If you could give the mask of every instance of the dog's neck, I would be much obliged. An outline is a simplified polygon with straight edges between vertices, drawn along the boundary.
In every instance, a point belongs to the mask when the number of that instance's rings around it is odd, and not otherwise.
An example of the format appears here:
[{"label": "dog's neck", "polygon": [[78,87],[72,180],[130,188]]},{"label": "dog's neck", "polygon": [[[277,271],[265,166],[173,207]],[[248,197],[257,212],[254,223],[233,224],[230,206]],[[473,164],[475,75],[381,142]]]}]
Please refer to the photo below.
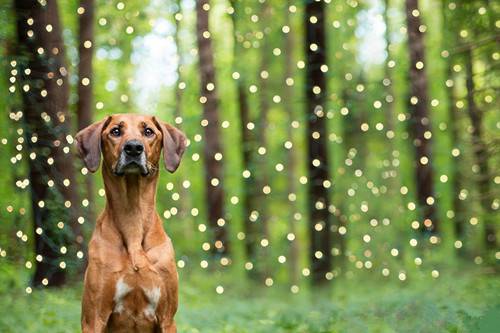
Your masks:
[{"label": "dog's neck", "polygon": [[130,254],[142,250],[142,242],[147,231],[155,220],[156,212],[155,204],[158,173],[148,176],[143,176],[136,174],[132,174],[121,176],[114,175],[112,171],[104,167],[103,172],[104,183],[106,195],[106,202],[105,213],[121,235],[123,242]]},{"label": "dog's neck", "polygon": [[155,212],[156,194],[158,175],[144,176],[137,174],[127,174],[123,176],[116,176],[110,171],[103,168],[103,174],[106,197],[106,207],[116,215],[128,215],[139,213],[148,215]]}]

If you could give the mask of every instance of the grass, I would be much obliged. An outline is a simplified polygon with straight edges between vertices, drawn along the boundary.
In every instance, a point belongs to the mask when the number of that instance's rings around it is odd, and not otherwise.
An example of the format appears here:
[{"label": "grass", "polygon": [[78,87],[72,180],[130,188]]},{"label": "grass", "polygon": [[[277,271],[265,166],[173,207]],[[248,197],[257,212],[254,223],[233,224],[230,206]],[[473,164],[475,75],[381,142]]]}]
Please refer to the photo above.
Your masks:
[{"label": "grass", "polygon": [[[179,332],[249,332],[293,332],[302,333],[356,332],[489,332],[488,325],[500,328],[500,280],[497,275],[457,272],[437,279],[420,277],[403,283],[396,280],[380,280],[369,275],[362,275],[355,279],[341,279],[332,281],[332,288],[311,292],[304,286],[297,295],[277,286],[266,288],[243,282],[232,281],[213,274],[195,275],[181,274],[180,308],[176,317]],[[55,290],[35,290],[30,296],[18,288],[1,294],[0,311],[0,332],[79,332],[80,305],[81,287],[76,286]],[[218,295],[213,288],[222,280],[225,287],[224,294]],[[481,325],[486,327],[481,331]]]}]

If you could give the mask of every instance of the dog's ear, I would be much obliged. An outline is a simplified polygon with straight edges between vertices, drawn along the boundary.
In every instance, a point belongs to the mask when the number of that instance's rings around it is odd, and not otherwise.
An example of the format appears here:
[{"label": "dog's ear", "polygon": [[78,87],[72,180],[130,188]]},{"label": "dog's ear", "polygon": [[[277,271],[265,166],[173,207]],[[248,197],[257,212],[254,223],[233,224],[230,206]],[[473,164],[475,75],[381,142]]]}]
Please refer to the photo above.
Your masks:
[{"label": "dog's ear", "polygon": [[162,132],[163,142],[163,151],[164,163],[167,170],[172,173],[177,169],[180,163],[181,158],[186,148],[186,138],[185,134],[176,128],[162,121],[160,121],[153,117],[154,122],[158,128]]},{"label": "dog's ear", "polygon": [[76,136],[76,144],[79,156],[83,160],[86,167],[91,173],[95,172],[99,168],[101,157],[101,133],[106,127],[109,123],[112,117],[108,117],[101,121],[94,123],[83,129],[78,132]]}]

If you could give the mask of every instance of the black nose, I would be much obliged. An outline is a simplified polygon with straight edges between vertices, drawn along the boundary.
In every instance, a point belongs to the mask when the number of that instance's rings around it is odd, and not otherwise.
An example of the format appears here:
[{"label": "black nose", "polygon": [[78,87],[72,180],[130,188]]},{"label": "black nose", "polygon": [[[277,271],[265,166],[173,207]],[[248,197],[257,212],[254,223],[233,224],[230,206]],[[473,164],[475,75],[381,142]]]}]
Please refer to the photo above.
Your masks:
[{"label": "black nose", "polygon": [[130,156],[138,156],[144,151],[144,147],[142,143],[140,141],[136,140],[130,140],[125,143],[124,148],[123,148],[126,154]]}]

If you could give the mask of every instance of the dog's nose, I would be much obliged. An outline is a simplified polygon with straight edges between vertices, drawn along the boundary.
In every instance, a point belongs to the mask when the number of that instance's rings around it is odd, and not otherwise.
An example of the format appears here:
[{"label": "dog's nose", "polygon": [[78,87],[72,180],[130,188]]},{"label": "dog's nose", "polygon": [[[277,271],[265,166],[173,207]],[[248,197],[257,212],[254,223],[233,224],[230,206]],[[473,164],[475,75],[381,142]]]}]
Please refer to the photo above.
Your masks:
[{"label": "dog's nose", "polygon": [[144,147],[142,143],[140,141],[136,140],[130,140],[125,143],[124,148],[125,153],[130,156],[138,156],[144,151]]}]

